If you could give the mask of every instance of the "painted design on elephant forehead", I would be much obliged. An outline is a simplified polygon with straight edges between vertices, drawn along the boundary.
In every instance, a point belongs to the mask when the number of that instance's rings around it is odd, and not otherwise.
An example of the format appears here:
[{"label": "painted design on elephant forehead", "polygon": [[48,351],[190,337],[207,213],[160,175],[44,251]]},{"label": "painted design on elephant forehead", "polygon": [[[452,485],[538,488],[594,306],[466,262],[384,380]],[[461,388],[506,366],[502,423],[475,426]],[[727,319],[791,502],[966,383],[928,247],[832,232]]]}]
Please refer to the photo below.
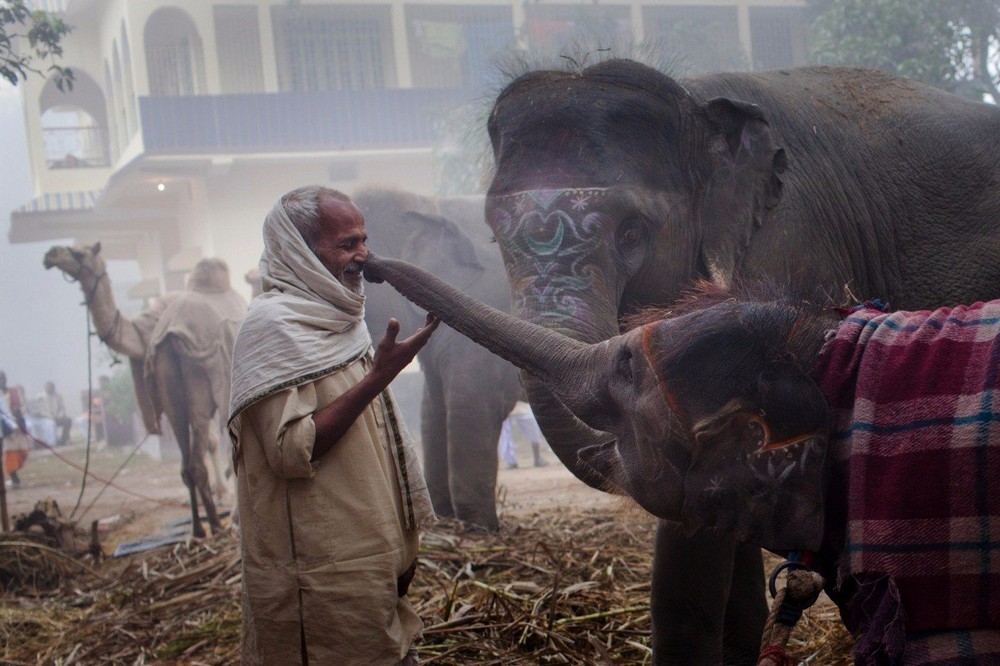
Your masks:
[{"label": "painted design on elephant forehead", "polygon": [[621,187],[591,187],[589,188],[565,188],[528,190],[502,195],[491,195],[488,198],[494,206],[509,207],[518,214],[534,209],[544,211],[552,209],[557,202],[568,201],[575,210],[583,210],[591,198],[599,198]]}]

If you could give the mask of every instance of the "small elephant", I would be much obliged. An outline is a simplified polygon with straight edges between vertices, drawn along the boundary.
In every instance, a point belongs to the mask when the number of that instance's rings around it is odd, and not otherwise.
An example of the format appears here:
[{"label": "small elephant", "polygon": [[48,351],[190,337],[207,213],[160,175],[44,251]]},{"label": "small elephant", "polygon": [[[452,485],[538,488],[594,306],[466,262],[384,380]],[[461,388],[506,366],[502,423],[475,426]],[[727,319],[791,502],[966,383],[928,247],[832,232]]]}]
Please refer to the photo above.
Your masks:
[{"label": "small elephant", "polygon": [[774,288],[726,290],[704,281],[699,290],[670,310],[650,310],[631,319],[636,328],[602,342],[588,344],[486,307],[404,262],[370,257],[364,273],[369,280],[384,280],[443,321],[546,384],[574,416],[593,429],[612,434],[615,440],[578,451],[578,464],[602,475],[604,489],[627,495],[656,517],[682,525],[687,534],[715,532],[778,552],[810,550],[857,642],[857,663],[921,663],[916,657],[937,645],[956,646],[963,638],[951,633],[911,636],[915,632],[977,632],[977,664],[1000,658],[1000,633],[1000,595],[995,594],[1000,495],[993,488],[1000,452],[1000,300],[928,311],[887,313],[871,308],[843,310],[795,299]]}]

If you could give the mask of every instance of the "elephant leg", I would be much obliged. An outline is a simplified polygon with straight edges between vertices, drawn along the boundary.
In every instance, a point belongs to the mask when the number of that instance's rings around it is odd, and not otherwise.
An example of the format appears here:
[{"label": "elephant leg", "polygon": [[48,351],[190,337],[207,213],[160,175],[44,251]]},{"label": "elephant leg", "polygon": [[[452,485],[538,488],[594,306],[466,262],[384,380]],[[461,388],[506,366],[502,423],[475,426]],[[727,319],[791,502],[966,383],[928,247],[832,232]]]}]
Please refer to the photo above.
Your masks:
[{"label": "elephant leg", "polygon": [[765,589],[765,574],[761,549],[755,545],[741,543],[736,545],[729,599],[726,609],[724,631],[724,655],[726,664],[756,664],[768,611]]},{"label": "elephant leg", "polygon": [[179,359],[169,341],[160,345],[154,352],[154,380],[159,401],[175,435],[181,457],[181,477],[189,492],[192,517],[192,536],[200,538],[206,535],[200,521],[197,492],[194,479],[190,472],[190,462],[192,454],[192,440],[189,425],[188,406],[184,396],[183,378]]},{"label": "elephant leg", "polygon": [[448,459],[446,410],[440,379],[428,369],[424,373],[424,381],[421,410],[421,436],[423,452],[423,471],[435,512],[442,517],[455,518],[448,478]]},{"label": "elephant leg", "polygon": [[[767,607],[763,603],[762,564],[756,570],[757,586],[743,580],[752,566],[750,555],[741,551],[740,583],[734,586],[734,560],[738,547],[731,538],[707,531],[685,536],[676,525],[660,521],[657,530],[651,590],[654,664],[712,665],[723,664],[755,664]],[[733,589],[757,598],[750,599],[730,594]],[[732,634],[732,640],[723,640],[725,629]],[[727,608],[731,601],[736,607],[731,611]]]},{"label": "elephant leg", "polygon": [[498,464],[497,445],[503,418],[502,410],[491,403],[480,390],[460,386],[448,392],[448,438],[449,478],[452,501],[458,519],[492,532],[499,528],[495,494]]}]

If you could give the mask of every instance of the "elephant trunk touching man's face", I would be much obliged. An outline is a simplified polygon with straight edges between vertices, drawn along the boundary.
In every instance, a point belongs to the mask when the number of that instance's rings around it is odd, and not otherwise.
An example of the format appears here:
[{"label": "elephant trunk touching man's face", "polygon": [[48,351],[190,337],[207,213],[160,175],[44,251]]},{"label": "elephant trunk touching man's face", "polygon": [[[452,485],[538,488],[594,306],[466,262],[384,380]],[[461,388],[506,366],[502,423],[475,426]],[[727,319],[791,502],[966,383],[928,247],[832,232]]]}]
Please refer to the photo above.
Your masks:
[{"label": "elephant trunk touching man's face", "polygon": [[[590,345],[506,314],[479,303],[418,268],[401,261],[371,257],[364,273],[369,280],[385,281],[456,330],[513,363],[551,391],[554,398],[586,426],[614,436],[615,441],[578,449],[580,468],[600,479],[605,489],[625,493],[651,513],[694,529],[708,526],[776,548],[818,547],[822,526],[822,446],[827,411],[823,397],[780,345],[807,330],[812,334],[796,349],[808,363],[817,352],[823,329],[795,308],[724,302],[702,311],[656,318],[628,332]],[[794,446],[797,455],[775,458],[771,451]],[[775,514],[788,519],[775,526]]]}]

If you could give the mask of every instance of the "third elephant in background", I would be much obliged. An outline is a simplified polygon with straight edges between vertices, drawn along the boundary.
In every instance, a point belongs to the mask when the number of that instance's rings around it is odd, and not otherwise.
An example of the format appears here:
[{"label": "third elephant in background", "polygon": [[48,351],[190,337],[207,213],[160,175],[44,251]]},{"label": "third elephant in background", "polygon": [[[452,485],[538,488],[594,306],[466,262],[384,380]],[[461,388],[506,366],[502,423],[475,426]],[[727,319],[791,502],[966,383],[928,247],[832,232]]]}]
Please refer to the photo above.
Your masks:
[{"label": "third elephant in background", "polygon": [[[424,455],[423,468],[435,510],[440,516],[454,518],[491,531],[499,528],[494,496],[497,476],[497,445],[502,423],[522,393],[516,368],[443,325],[417,357],[424,376],[420,434]],[[483,216],[483,198],[474,196],[446,198],[427,197],[395,189],[369,187],[355,192],[353,199],[365,217],[370,247],[381,256],[400,258],[433,272],[477,299],[504,311],[510,311],[510,294],[504,267]],[[424,322],[424,312],[385,285],[367,285],[366,320],[371,331],[383,331],[390,316],[398,319],[405,331]]]}]

